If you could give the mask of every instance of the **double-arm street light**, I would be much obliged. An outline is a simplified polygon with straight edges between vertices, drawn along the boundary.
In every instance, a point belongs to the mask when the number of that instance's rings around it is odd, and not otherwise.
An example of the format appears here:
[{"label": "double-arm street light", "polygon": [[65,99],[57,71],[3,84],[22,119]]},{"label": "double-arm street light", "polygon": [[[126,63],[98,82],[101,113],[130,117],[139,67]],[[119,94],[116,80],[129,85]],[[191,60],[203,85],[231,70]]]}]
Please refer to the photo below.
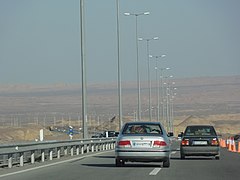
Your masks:
[{"label": "double-arm street light", "polygon": [[166,119],[167,131],[169,132],[171,131],[171,127],[170,114],[170,87],[169,78],[170,78],[174,77],[172,75],[164,77],[166,80],[166,82],[164,83],[166,86],[165,92],[166,94]]},{"label": "double-arm street light", "polygon": [[152,118],[152,112],[151,97],[151,82],[150,71],[150,67],[149,52],[149,41],[153,40],[157,40],[160,38],[156,37],[152,37],[154,38],[140,38],[137,40],[142,41],[146,41],[147,43],[147,54],[148,70],[148,79],[149,95],[149,119],[151,122]]},{"label": "double-arm street light", "polygon": [[158,62],[160,58],[163,58],[167,55],[162,54],[164,55],[151,56],[153,55],[148,56],[151,58],[155,58],[156,60],[155,71],[156,69],[156,91],[157,97],[156,95],[157,99],[157,120],[159,123],[160,119],[160,106],[159,101],[160,103],[159,92],[159,81],[158,70],[159,72],[158,67]]},{"label": "double-arm street light", "polygon": [[[173,106],[174,102],[173,104],[174,101],[174,97],[175,99],[176,92],[173,92],[178,89],[175,87],[170,87],[170,132],[173,132],[174,131],[173,127],[174,119]],[[172,85],[175,85],[175,82],[172,82]]]},{"label": "double-arm street light", "polygon": [[140,78],[139,67],[138,50],[138,17],[142,15],[147,15],[151,14],[149,12],[137,13],[131,13],[128,12],[124,13],[124,15],[129,16],[135,16],[135,21],[136,19],[135,23],[136,33],[136,58],[137,74],[137,80],[138,96],[138,102],[137,115],[137,119],[140,120],[141,120],[141,105],[140,88],[141,88],[140,85]]},{"label": "double-arm street light", "polygon": [[160,109],[162,110],[161,113],[162,117],[161,118],[163,125],[164,123],[164,107],[165,109],[164,104],[164,94],[165,96],[163,84],[164,83],[163,81],[164,75],[164,71],[166,70],[170,70],[170,68],[166,67],[168,68],[160,68],[160,105],[161,105]]}]

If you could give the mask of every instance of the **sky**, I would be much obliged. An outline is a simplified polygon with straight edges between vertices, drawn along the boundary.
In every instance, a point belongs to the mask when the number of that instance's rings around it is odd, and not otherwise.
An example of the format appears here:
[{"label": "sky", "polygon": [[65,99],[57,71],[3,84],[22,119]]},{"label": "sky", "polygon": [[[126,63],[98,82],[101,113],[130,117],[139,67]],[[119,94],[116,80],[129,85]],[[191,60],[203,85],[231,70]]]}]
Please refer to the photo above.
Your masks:
[{"label": "sky", "polygon": [[[179,78],[240,75],[240,0],[235,0],[120,0],[120,56],[122,81],[136,81],[136,43],[135,16],[124,16],[124,12],[137,13],[150,12],[150,15],[138,16],[138,37],[148,38],[159,37],[159,40],[149,41],[149,54],[155,56],[165,54],[165,58],[160,58],[158,64],[162,68],[168,67],[172,69],[165,74]],[[7,84],[32,83],[36,84],[63,83],[81,83],[80,35],[79,0],[0,0],[0,84]],[[84,0],[85,16],[86,70],[87,83],[93,83],[117,82],[117,45],[116,0]],[[139,69],[141,81],[147,81],[147,48],[146,41],[138,41],[139,53]],[[154,72],[155,58],[150,58],[150,65],[151,78],[154,78]]]}]

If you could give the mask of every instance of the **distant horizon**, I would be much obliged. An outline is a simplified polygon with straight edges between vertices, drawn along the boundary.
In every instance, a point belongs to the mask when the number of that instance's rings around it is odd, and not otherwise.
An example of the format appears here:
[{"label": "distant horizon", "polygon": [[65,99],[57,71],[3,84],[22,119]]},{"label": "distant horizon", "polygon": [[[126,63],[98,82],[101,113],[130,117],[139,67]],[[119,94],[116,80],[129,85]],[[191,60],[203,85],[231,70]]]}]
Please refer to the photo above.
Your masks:
[{"label": "distant horizon", "polygon": [[[41,86],[51,87],[55,87],[59,86],[62,87],[73,86],[77,87],[81,86],[81,83],[69,83],[61,82],[58,82],[54,83],[17,83],[0,83],[0,87],[3,86],[36,86],[43,87]],[[232,78],[237,77],[235,78],[240,78],[240,73],[239,75],[235,75],[217,76],[204,76],[192,77],[174,78],[174,77],[170,79],[172,82],[180,80],[181,82],[181,80],[202,79],[215,79],[228,78]],[[110,82],[100,82],[92,83],[94,82],[88,83],[87,81],[87,86],[92,87],[90,86],[101,85],[110,85],[115,84],[117,87],[117,81],[114,81]],[[122,84],[128,84],[130,83],[135,85],[136,83],[137,85],[137,81],[122,81]],[[147,81],[141,81],[141,83],[142,85],[148,83]],[[155,82],[154,78],[152,81],[153,82]],[[154,86],[153,84],[152,86]]]}]

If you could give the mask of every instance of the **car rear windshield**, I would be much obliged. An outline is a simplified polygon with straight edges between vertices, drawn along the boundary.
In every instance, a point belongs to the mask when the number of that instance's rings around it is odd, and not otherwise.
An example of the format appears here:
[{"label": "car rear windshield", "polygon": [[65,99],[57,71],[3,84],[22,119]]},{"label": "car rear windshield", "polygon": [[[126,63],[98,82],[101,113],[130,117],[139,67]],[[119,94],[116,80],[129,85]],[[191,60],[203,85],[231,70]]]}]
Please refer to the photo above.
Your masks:
[{"label": "car rear windshield", "polygon": [[213,127],[211,126],[190,126],[186,128],[185,133],[186,136],[216,136],[216,133]]},{"label": "car rear windshield", "polygon": [[127,124],[124,128],[122,134],[135,134],[133,135],[140,134],[150,134],[154,135],[155,134],[157,135],[162,134],[162,130],[160,125],[156,124]]}]

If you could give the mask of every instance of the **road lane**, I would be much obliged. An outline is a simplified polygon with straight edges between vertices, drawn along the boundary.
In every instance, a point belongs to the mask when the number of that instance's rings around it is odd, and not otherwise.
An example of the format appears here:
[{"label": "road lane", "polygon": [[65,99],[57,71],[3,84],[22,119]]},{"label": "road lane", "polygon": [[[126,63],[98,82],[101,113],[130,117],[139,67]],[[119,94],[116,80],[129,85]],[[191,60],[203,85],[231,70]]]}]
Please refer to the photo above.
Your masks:
[{"label": "road lane", "polygon": [[[102,180],[122,180],[126,179],[131,180],[160,180],[188,180],[192,179],[197,180],[236,180],[240,179],[240,174],[239,170],[240,164],[240,154],[229,152],[225,149],[221,149],[221,157],[220,161],[210,157],[188,157],[181,161],[179,151],[174,151],[178,149],[176,147],[171,156],[171,164],[170,168],[164,168],[159,165],[162,163],[126,163],[126,167],[115,167],[114,151],[100,153],[90,156],[86,156],[83,158],[76,158],[63,163],[52,166],[44,167],[30,171],[4,177],[0,178],[2,180],[51,180],[55,179],[60,180],[74,180],[78,179],[89,180],[95,179]],[[18,170],[29,167],[25,167],[21,168],[13,168],[18,171]],[[0,175],[6,171],[1,169]],[[37,168],[40,165],[36,165]]]}]

